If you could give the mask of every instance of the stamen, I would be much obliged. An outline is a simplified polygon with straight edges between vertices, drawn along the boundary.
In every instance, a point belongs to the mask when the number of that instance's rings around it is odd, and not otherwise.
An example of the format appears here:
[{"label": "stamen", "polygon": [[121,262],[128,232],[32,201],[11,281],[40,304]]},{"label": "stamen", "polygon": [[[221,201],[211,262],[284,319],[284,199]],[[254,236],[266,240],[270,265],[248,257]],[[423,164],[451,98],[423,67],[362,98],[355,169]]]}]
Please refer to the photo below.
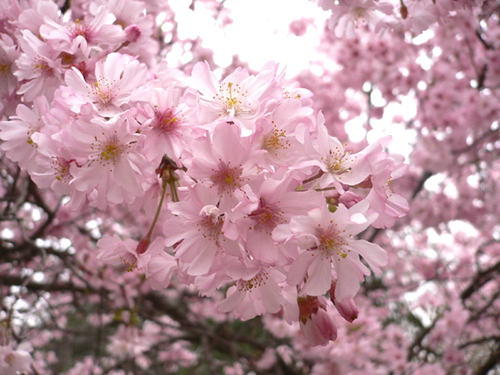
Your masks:
[{"label": "stamen", "polygon": [[266,284],[266,280],[268,279],[268,275],[266,271],[262,270],[256,276],[249,280],[239,280],[238,283],[238,287],[239,291],[244,291],[248,292],[252,290],[253,288],[258,287],[259,287]]},{"label": "stamen", "polygon": [[[319,228],[321,234],[318,237],[320,244],[316,249],[322,251],[321,256],[331,260],[332,256],[338,256],[339,262],[343,258],[345,259],[350,251],[345,240],[335,228],[330,227],[326,230]],[[334,226],[336,225],[332,223]]]},{"label": "stamen", "polygon": [[183,121],[181,117],[175,111],[172,107],[164,111],[160,111],[157,107],[154,110],[155,117],[151,125],[155,129],[162,133],[171,133],[178,129],[181,125]]},{"label": "stamen", "polygon": [[101,108],[108,108],[112,104],[115,99],[117,95],[117,89],[114,82],[108,82],[105,78],[101,78],[91,86],[91,91],[90,95],[93,96],[93,103],[97,105]]},{"label": "stamen", "polygon": [[218,186],[221,193],[230,193],[241,186],[241,175],[243,170],[241,166],[232,168],[230,166],[230,162],[226,163],[221,161],[219,163],[219,169],[211,176],[211,180]]},{"label": "stamen", "polygon": [[[98,154],[94,156],[94,160],[98,160],[102,166],[107,166],[111,164],[115,165],[119,158],[124,152],[131,147],[130,145],[121,143],[116,133],[104,141],[99,141],[96,135],[95,139],[95,143],[91,143],[91,149],[98,152]],[[105,136],[104,132],[102,135]]]},{"label": "stamen", "polygon": [[274,204],[267,204],[263,198],[261,197],[259,207],[248,216],[256,222],[254,229],[259,230],[263,230],[270,234],[275,227],[279,224],[283,222],[282,216],[283,212]]},{"label": "stamen", "polygon": [[278,150],[284,149],[286,150],[290,146],[290,142],[286,139],[286,135],[285,131],[276,128],[276,125],[272,131],[265,135],[263,141],[262,145],[262,149],[263,149],[277,156],[278,156]]},{"label": "stamen", "polygon": [[243,103],[242,99],[247,96],[247,92],[242,92],[241,86],[237,83],[231,82],[220,84],[219,92],[212,98],[218,100],[222,105],[224,109],[224,113],[219,114],[219,116],[226,115],[235,116],[242,112],[249,111],[241,107]]},{"label": "stamen", "polygon": [[33,70],[37,72],[40,77],[45,78],[49,78],[54,76],[54,70],[49,66],[48,62],[40,58],[37,58],[35,63],[33,66]]}]

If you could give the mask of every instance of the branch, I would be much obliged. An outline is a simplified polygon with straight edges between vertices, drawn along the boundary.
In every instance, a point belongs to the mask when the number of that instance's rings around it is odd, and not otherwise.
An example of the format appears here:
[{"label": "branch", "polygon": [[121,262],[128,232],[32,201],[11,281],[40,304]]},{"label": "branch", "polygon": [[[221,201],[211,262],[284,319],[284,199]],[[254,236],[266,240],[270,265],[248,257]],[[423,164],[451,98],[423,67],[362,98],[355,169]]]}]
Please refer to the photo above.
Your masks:
[{"label": "branch", "polygon": [[411,197],[411,198],[413,201],[418,194],[423,188],[426,181],[432,176],[433,176],[433,173],[429,171],[424,171],[417,185],[413,191]]},{"label": "branch", "polygon": [[424,328],[420,330],[419,334],[416,336],[411,345],[408,352],[407,359],[408,362],[412,360],[418,353],[418,348],[422,348],[422,342],[426,335],[432,331],[441,315],[438,315],[433,321],[430,326]]},{"label": "branch", "polygon": [[490,354],[486,362],[479,368],[475,374],[476,375],[488,375],[489,371],[493,369],[498,364],[500,364],[500,343],[498,343],[496,347]]},{"label": "branch", "polygon": [[73,284],[69,283],[41,283],[30,280],[30,278],[24,278],[19,276],[7,275],[0,275],[0,284],[8,286],[21,286],[33,291],[63,292],[68,292],[87,293],[90,291],[86,288],[78,287]]},{"label": "branch", "polygon": [[495,278],[495,273],[500,274],[500,262],[498,262],[489,268],[478,273],[470,283],[468,287],[460,294],[462,301],[464,301],[469,298],[472,294],[478,290],[489,281]]}]

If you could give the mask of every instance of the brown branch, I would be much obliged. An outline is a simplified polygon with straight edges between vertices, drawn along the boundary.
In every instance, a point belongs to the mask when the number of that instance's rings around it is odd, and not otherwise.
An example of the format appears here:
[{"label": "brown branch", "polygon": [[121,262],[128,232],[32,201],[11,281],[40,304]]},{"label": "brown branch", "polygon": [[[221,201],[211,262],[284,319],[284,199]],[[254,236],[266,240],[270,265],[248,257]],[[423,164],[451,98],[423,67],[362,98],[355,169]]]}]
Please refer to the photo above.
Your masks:
[{"label": "brown branch", "polygon": [[41,283],[30,280],[30,278],[24,278],[19,276],[9,275],[0,275],[0,285],[13,286],[21,286],[33,291],[61,292],[65,292],[88,293],[90,289],[79,287],[71,283]]},{"label": "brown branch", "polygon": [[476,371],[475,375],[486,375],[488,374],[490,370],[495,369],[496,365],[500,364],[500,343],[498,343],[495,348],[490,354],[488,358],[484,364]]},{"label": "brown branch", "polygon": [[424,171],[417,185],[413,191],[411,197],[412,200],[416,199],[415,198],[423,188],[426,181],[432,176],[433,176],[433,173],[429,171]]},{"label": "brown branch", "polygon": [[438,320],[441,316],[439,314],[433,321],[430,326],[424,328],[420,330],[419,334],[416,336],[408,350],[407,360],[408,362],[412,360],[418,353],[419,352],[418,348],[422,348],[423,347],[422,342],[426,335],[430,333],[434,328]]},{"label": "brown branch", "polygon": [[497,262],[496,264],[482,271],[477,273],[477,274],[466,289],[464,289],[460,295],[460,298],[464,301],[467,299],[475,292],[492,279],[496,278],[496,274],[500,274],[500,262]]}]

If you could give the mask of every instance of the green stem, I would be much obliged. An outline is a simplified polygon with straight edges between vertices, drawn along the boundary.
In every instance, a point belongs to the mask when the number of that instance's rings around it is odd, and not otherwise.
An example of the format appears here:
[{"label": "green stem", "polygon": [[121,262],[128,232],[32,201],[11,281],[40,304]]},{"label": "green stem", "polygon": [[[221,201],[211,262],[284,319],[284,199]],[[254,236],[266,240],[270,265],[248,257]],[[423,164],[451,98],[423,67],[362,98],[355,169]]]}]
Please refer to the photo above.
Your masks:
[{"label": "green stem", "polygon": [[151,236],[154,229],[159,218],[162,206],[166,195],[167,185],[167,184],[170,185],[172,193],[173,198],[172,200],[176,202],[178,201],[177,192],[174,181],[168,181],[167,179],[163,179],[162,186],[162,193],[156,213],[150,228],[145,237],[149,237]]}]

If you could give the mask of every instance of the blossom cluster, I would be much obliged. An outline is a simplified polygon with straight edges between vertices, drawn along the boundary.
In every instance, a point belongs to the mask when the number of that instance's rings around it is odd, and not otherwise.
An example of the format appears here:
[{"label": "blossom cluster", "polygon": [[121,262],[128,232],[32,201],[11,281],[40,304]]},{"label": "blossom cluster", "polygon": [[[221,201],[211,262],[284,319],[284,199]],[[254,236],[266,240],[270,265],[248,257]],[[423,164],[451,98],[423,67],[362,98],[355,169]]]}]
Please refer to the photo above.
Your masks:
[{"label": "blossom cluster", "polygon": [[205,62],[196,63],[189,75],[167,67],[166,63],[152,64],[143,43],[151,34],[152,15],[142,12],[131,18],[120,17],[121,2],[95,3],[72,20],[60,14],[54,3],[39,1],[33,9],[11,9],[0,39],[2,66],[2,96],[1,147],[39,186],[69,198],[68,206],[78,211],[84,204],[103,210],[120,204],[152,224],[142,238],[124,238],[117,234],[103,236],[97,243],[100,260],[111,265],[122,265],[145,274],[154,289],[168,288],[175,276],[177,282],[195,286],[201,295],[217,297],[220,291],[227,291],[217,308],[245,321],[261,314],[280,314],[288,323],[298,322],[310,345],[325,345],[338,334],[331,312],[335,308],[347,322],[358,317],[354,298],[370,269],[379,276],[388,256],[382,248],[359,237],[368,227],[388,228],[409,209],[406,200],[393,191],[391,182],[404,174],[403,157],[385,152],[391,138],[385,137],[355,153],[328,132],[322,112],[314,113],[312,94],[288,79],[276,63],[270,62],[255,75],[240,67],[220,80]]},{"label": "blossom cluster", "polygon": [[331,11],[331,15],[328,21],[328,25],[336,37],[355,37],[357,28],[361,26],[368,26],[378,33],[383,33],[387,31],[402,33],[409,31],[415,34],[419,34],[427,29],[435,23],[445,23],[460,10],[477,8],[482,5],[482,1],[472,0],[446,0],[438,2],[433,1],[403,0],[394,1],[388,0],[318,0],[318,4],[324,11]]}]

